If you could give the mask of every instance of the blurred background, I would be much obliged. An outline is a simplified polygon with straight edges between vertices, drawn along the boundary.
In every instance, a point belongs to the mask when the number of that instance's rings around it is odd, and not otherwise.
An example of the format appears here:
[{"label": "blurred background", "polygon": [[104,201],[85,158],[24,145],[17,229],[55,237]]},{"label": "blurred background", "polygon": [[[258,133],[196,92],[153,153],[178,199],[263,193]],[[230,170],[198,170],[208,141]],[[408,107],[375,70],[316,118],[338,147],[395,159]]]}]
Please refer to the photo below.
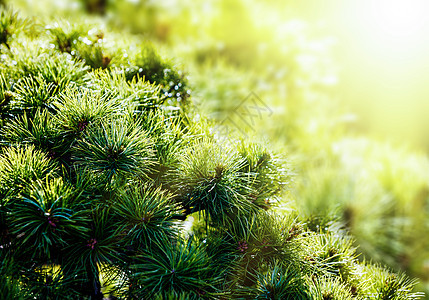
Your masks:
[{"label": "blurred background", "polygon": [[278,210],[283,213],[296,209],[303,219],[325,230],[335,227],[350,232],[359,246],[361,258],[385,264],[394,270],[403,270],[421,281],[420,290],[429,291],[429,20],[429,2],[425,0],[268,0],[264,1],[248,0],[74,0],[3,0],[30,18],[37,17],[42,26],[62,18],[70,21],[102,22],[109,31],[118,33],[125,39],[127,35],[137,36],[143,41],[149,40],[157,46],[162,56],[171,60],[187,74],[197,112],[219,122],[238,119],[245,116],[237,110],[244,105],[251,117],[239,128],[244,135],[263,141],[269,141],[274,149],[285,156],[294,169],[295,179]]}]

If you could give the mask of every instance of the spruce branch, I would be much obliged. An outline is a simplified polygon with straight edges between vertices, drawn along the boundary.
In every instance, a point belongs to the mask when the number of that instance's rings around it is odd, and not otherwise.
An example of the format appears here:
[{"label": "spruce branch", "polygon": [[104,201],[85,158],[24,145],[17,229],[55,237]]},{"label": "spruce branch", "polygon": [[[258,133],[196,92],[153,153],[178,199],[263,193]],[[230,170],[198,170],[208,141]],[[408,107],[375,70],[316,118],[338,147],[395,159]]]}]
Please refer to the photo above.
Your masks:
[{"label": "spruce branch", "polygon": [[112,204],[112,210],[117,221],[117,232],[123,236],[121,243],[124,247],[138,249],[149,247],[153,241],[159,240],[170,239],[177,235],[178,229],[174,219],[176,212],[176,208],[171,199],[170,195],[158,188],[154,188],[147,185],[140,186],[137,184],[134,186],[130,186],[119,192]]},{"label": "spruce branch", "polygon": [[73,155],[72,158],[76,166],[87,168],[93,172],[101,174],[106,177],[109,183],[113,179],[119,180],[125,176],[130,178],[136,176],[142,178],[146,178],[147,174],[155,163],[153,149],[153,143],[146,133],[138,125],[129,123],[122,119],[115,119],[108,122],[102,122],[98,128],[94,126],[79,139],[72,150]]},{"label": "spruce branch", "polygon": [[28,146],[14,147],[9,147],[3,150],[3,152],[0,156],[0,180],[1,184],[0,189],[4,191],[19,193],[23,190],[29,190],[29,183],[44,179],[48,176],[57,172],[56,165],[44,152],[35,149],[34,145],[26,145]]},{"label": "spruce branch", "polygon": [[24,30],[29,24],[28,20],[21,18],[18,13],[12,9],[8,7],[0,6],[0,44],[5,45],[8,50],[11,50],[10,43],[16,36],[19,32]]},{"label": "spruce branch", "polygon": [[[406,276],[357,259],[354,241],[332,216],[323,217],[320,212],[303,219],[292,209],[282,215],[269,209],[283,195],[291,176],[287,163],[268,146],[246,141],[230,142],[216,141],[213,137],[213,123],[190,105],[187,79],[173,62],[162,57],[152,44],[139,42],[132,37],[101,30],[97,20],[92,25],[58,21],[37,33],[7,29],[5,47],[11,47],[0,56],[0,240],[0,298],[34,299],[204,299],[420,299],[423,295],[413,291],[416,282]],[[12,18],[2,10],[0,26],[13,29]],[[308,199],[313,201],[315,189],[313,183],[308,188]],[[319,196],[327,196],[323,188]]]},{"label": "spruce branch", "polygon": [[198,296],[202,298],[212,298],[219,294],[215,286],[221,280],[217,275],[210,272],[210,259],[204,249],[205,245],[199,244],[195,245],[191,240],[186,243],[180,240],[176,242],[169,240],[156,241],[156,245],[138,256],[136,262],[130,267],[133,271],[131,280],[137,284],[133,291],[134,294],[140,298],[155,297],[177,296],[185,292],[194,297]]},{"label": "spruce branch", "polygon": [[142,79],[160,85],[161,89],[161,95],[167,98],[167,105],[185,107],[188,105],[188,99],[191,93],[187,86],[187,81],[182,71],[177,71],[174,65],[169,61],[162,59],[152,44],[148,42],[142,44],[140,53],[136,55],[135,59],[131,66],[125,69],[125,75],[127,80]]},{"label": "spruce branch", "polygon": [[[21,199],[19,199],[8,208],[15,213],[8,218],[10,234],[15,237],[13,242],[16,246],[16,250],[24,256],[29,258],[48,261],[55,258],[56,249],[64,248],[68,243],[68,236],[79,236],[88,230],[85,226],[88,221],[80,211],[74,211],[71,204],[73,200],[73,192],[70,186],[64,184],[60,177],[56,179],[48,179],[44,182],[40,181],[33,183],[33,187],[29,192],[25,192]],[[39,246],[35,250],[31,247],[35,244]]]},{"label": "spruce branch", "polygon": [[57,151],[62,147],[61,135],[59,137],[59,132],[51,114],[46,110],[39,110],[34,113],[34,118],[29,118],[25,112],[22,116],[18,116],[8,122],[4,127],[0,128],[0,134],[3,138],[2,144],[7,145],[12,145],[17,143],[26,144],[31,144],[40,149],[48,152],[51,157],[55,156]]},{"label": "spruce branch", "polygon": [[81,84],[85,82],[85,75],[88,69],[83,63],[74,61],[70,54],[66,53],[58,53],[46,52],[32,44],[26,44],[25,46],[21,46],[18,50],[21,54],[7,62],[9,65],[9,70],[5,72],[10,75],[16,81],[24,77],[29,77],[42,78],[46,84],[52,83],[55,87],[51,94],[57,94],[65,90],[69,84]]},{"label": "spruce branch", "polygon": [[67,88],[57,99],[53,104],[55,111],[55,121],[62,130],[64,137],[71,139],[79,137],[92,125],[95,127],[99,126],[102,120],[108,116],[114,115],[118,107],[118,105],[111,94],[102,92],[102,91],[73,86]]},{"label": "spruce branch", "polygon": [[308,285],[303,274],[295,269],[285,267],[281,262],[274,262],[268,267],[268,271],[261,273],[258,272],[256,276],[257,280],[256,287],[244,288],[239,291],[243,299],[274,299],[297,300],[308,300],[313,299]]},{"label": "spruce branch", "polygon": [[33,113],[39,108],[51,108],[51,104],[54,95],[56,91],[56,85],[52,82],[47,82],[41,75],[36,77],[25,77],[19,80],[14,86],[15,97],[16,101],[15,105],[18,109],[26,111]]},{"label": "spruce branch", "polygon": [[244,162],[234,150],[230,148],[222,148],[213,142],[204,140],[186,149],[180,156],[177,170],[173,175],[175,179],[179,195],[177,199],[182,202],[184,207],[190,207],[192,212],[205,211],[207,218],[218,224],[224,224],[237,215],[237,211],[252,213],[257,208],[249,202],[244,196],[248,191],[248,179],[240,170]]}]

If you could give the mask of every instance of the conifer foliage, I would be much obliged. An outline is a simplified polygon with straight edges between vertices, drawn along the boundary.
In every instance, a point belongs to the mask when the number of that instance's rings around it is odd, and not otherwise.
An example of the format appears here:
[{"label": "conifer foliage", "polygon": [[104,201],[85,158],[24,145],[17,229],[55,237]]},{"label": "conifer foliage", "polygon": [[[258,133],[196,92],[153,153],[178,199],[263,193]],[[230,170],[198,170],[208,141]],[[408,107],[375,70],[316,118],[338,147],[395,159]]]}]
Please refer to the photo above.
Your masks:
[{"label": "conifer foliage", "polygon": [[359,261],[349,237],[333,227],[317,231],[291,213],[279,215],[273,209],[291,178],[283,161],[266,147],[250,141],[220,142],[210,132],[210,123],[193,112],[186,80],[181,71],[158,54],[153,46],[145,42],[133,48],[126,44],[114,44],[115,34],[93,29],[93,25],[61,23],[48,24],[36,34],[28,31],[28,22],[9,10],[3,10],[0,16],[2,25],[0,68],[0,229],[0,299],[101,299],[109,297],[123,299],[419,299],[421,294],[413,292],[414,281],[401,274],[393,274],[382,267]]}]

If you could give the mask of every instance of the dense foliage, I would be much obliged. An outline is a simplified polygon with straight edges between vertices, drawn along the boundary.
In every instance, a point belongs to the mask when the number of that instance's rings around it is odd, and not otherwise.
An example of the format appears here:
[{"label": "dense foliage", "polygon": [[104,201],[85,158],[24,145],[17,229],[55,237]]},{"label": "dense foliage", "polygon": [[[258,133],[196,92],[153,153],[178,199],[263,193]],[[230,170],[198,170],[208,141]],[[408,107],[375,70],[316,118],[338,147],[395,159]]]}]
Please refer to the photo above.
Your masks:
[{"label": "dense foliage", "polygon": [[252,141],[219,138],[212,124],[193,111],[187,80],[173,63],[162,58],[153,45],[130,39],[114,44],[118,36],[100,28],[99,24],[73,24],[58,22],[44,26],[25,20],[11,10],[2,10],[0,23],[3,33],[0,62],[1,77],[0,84],[0,221],[1,229],[0,252],[1,257],[0,298],[6,299],[102,299],[106,296],[129,299],[419,299],[421,294],[413,292],[415,281],[402,274],[395,274],[383,267],[359,260],[351,237],[333,223],[315,223],[300,219],[293,210],[281,216],[272,209],[280,200],[291,179],[287,164],[267,146]]}]

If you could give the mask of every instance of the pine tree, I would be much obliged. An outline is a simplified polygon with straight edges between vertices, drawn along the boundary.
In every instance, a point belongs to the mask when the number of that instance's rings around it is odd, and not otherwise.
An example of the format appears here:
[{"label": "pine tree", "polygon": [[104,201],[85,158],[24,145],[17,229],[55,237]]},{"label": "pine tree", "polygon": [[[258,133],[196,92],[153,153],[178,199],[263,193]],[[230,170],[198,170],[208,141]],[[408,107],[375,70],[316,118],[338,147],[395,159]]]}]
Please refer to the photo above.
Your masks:
[{"label": "pine tree", "polygon": [[171,62],[162,58],[152,44],[128,42],[118,45],[109,42],[104,31],[88,29],[85,24],[53,23],[36,33],[28,29],[29,22],[10,10],[3,10],[1,14],[0,101],[0,219],[1,229],[0,250],[1,260],[0,299],[102,299],[106,297],[124,299],[418,299],[422,295],[412,291],[416,281],[358,259],[352,239],[345,233],[332,227],[301,221],[294,213],[280,214],[273,209],[292,178],[284,160],[266,146],[246,140],[218,140],[213,131],[213,125],[193,110],[186,78]]}]

